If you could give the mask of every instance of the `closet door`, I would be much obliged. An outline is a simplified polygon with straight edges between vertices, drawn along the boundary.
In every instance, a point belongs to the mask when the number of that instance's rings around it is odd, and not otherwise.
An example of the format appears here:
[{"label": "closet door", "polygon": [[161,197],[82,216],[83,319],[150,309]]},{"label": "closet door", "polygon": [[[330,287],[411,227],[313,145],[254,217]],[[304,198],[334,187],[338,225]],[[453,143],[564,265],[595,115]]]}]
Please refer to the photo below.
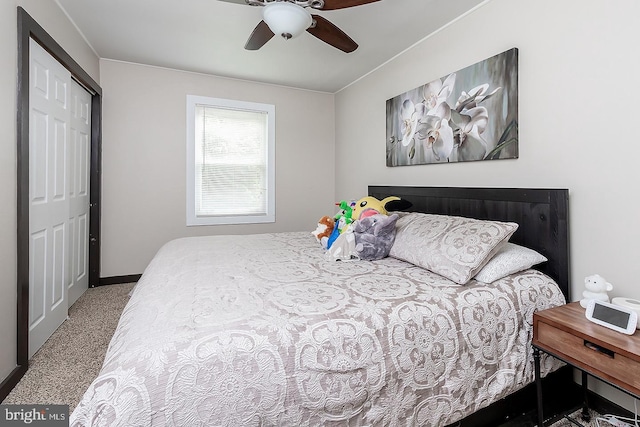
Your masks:
[{"label": "closet door", "polygon": [[69,242],[70,254],[68,265],[68,304],[69,308],[88,288],[88,255],[89,233],[89,209],[90,155],[91,133],[91,94],[75,81],[71,81],[71,93],[70,146],[68,151],[69,157],[68,189],[70,207],[69,212]]},{"label": "closet door", "polygon": [[29,359],[67,318],[68,307],[67,288],[69,249],[69,221],[70,213],[68,181],[68,174],[70,115],[70,97],[71,77],[68,71],[34,41],[30,39],[30,75],[29,98],[30,111],[29,148],[29,235]]}]

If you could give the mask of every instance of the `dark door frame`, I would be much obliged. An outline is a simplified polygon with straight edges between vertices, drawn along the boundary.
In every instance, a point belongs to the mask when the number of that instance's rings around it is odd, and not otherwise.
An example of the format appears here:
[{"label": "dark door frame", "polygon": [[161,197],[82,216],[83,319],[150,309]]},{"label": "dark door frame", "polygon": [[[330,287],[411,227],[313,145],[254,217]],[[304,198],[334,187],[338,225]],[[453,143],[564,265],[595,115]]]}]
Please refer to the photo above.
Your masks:
[{"label": "dark door frame", "polygon": [[69,70],[73,78],[92,93],[90,175],[89,276],[89,287],[99,286],[100,262],[101,164],[101,153],[102,89],[82,68],[22,7],[17,7],[17,203],[17,366],[0,385],[0,401],[2,401],[28,369],[29,318],[29,74],[30,70],[29,39],[33,39]]}]

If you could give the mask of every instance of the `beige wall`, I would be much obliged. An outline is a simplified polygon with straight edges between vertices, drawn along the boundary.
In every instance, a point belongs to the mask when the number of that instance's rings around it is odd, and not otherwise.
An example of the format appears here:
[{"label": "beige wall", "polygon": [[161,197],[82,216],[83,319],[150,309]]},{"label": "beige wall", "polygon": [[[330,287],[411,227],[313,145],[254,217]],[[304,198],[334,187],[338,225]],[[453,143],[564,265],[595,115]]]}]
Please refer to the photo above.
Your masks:
[{"label": "beige wall", "polygon": [[[103,197],[102,220],[102,277],[116,276],[141,273],[161,245],[174,238],[197,235],[230,234],[313,230],[318,219],[328,212],[333,214],[334,188],[334,107],[332,94],[314,92],[107,60],[100,60],[101,82],[103,90]],[[272,224],[186,227],[186,94],[274,104],[276,109],[276,222]]]},{"label": "beige wall", "polygon": [[16,73],[17,37],[17,6],[22,6],[91,76],[94,80],[99,81],[99,60],[53,1],[31,0],[2,0],[0,4],[0,51],[3,55],[0,70],[0,201],[0,284],[0,383],[16,367],[16,230],[17,226],[16,217],[16,93],[17,77]]},{"label": "beige wall", "polygon": [[[433,35],[397,58],[336,95],[336,199],[362,194],[368,184],[456,186],[558,187],[570,189],[570,213],[572,297],[580,300],[585,276],[598,272],[614,285],[612,296],[640,297],[639,277],[640,203],[638,188],[640,181],[640,145],[635,134],[637,101],[640,96],[640,57],[637,53],[637,44],[640,39],[640,2],[633,0],[554,1],[492,0],[456,22]],[[385,100],[512,47],[519,48],[519,125],[520,159],[512,160],[387,168],[385,164]]]}]

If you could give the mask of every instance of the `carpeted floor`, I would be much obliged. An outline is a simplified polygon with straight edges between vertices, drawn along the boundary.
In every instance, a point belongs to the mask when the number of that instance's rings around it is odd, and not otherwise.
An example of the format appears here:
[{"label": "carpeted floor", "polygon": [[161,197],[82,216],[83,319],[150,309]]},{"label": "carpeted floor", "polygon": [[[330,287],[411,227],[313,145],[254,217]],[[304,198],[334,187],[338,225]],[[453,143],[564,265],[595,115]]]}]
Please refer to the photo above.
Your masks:
[{"label": "carpeted floor", "polygon": [[129,298],[129,293],[135,284],[125,284],[104,286],[88,289],[73,305],[69,310],[69,317],[46,342],[31,359],[28,371],[18,384],[2,403],[7,404],[70,404],[70,413],[78,403],[91,382],[97,375],[102,365],[107,348],[118,322],[121,313]]}]

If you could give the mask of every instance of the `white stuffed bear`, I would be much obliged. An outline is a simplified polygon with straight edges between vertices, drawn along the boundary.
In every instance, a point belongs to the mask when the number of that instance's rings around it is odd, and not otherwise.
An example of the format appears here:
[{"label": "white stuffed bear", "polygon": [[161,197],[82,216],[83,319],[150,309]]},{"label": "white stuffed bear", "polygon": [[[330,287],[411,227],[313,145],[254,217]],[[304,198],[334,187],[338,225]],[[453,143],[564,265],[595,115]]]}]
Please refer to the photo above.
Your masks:
[{"label": "white stuffed bear", "polygon": [[582,292],[584,298],[580,301],[580,305],[584,308],[586,308],[590,300],[594,299],[600,301],[609,302],[609,297],[607,292],[612,290],[614,287],[601,276],[597,274],[588,276],[584,280],[586,290]]}]

